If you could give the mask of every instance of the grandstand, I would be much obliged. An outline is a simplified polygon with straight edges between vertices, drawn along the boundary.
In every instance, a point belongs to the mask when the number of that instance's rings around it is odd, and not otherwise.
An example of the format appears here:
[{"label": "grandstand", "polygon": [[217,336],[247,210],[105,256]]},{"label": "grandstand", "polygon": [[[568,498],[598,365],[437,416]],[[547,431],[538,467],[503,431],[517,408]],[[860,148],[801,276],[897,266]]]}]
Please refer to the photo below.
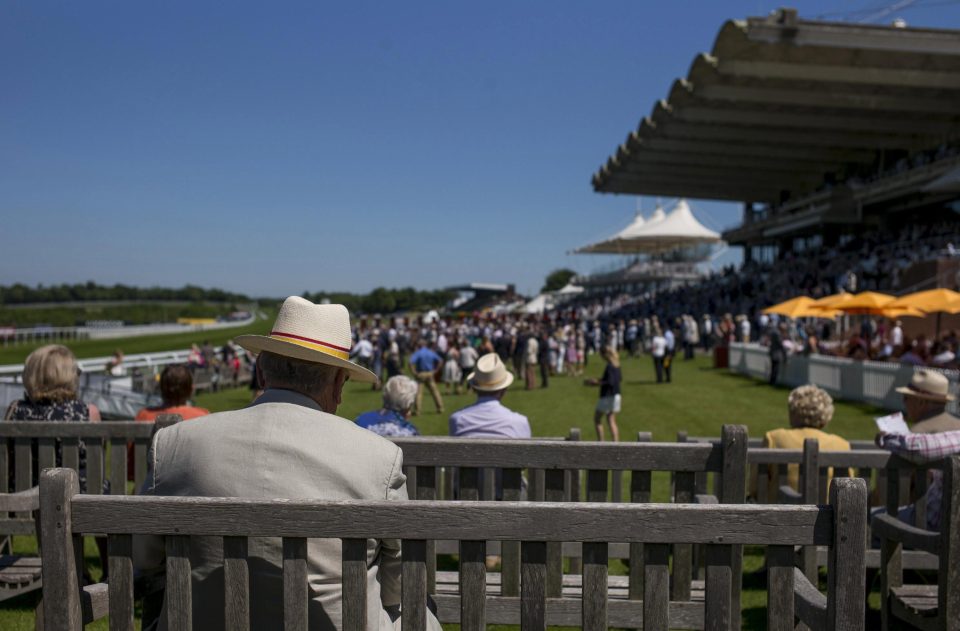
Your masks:
[{"label": "grandstand", "polygon": [[[957,287],[956,248],[960,231],[960,35],[957,31],[800,20],[793,9],[781,9],[768,17],[726,22],[719,32],[711,53],[697,55],[686,78],[676,79],[666,100],[660,100],[592,179],[594,190],[604,193],[672,196],[743,202],[742,225],[722,233],[725,242],[744,247],[744,272],[753,276],[734,281],[727,272],[705,284],[741,285],[726,302],[747,302],[740,297],[772,301],[808,290],[814,296],[840,289],[882,289],[903,292],[935,286]],[[724,306],[746,312],[765,303]],[[704,296],[705,308],[714,298]]]}]

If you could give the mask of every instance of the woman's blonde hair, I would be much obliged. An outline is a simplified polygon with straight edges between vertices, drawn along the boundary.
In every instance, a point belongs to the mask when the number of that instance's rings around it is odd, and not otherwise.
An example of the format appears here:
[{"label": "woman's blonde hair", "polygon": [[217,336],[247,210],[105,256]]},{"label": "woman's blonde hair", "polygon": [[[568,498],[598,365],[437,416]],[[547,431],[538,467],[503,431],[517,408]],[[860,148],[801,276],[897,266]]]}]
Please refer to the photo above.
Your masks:
[{"label": "woman's blonde hair", "polygon": [[48,345],[36,349],[27,357],[23,373],[23,383],[28,396],[33,401],[49,400],[55,402],[61,402],[76,399],[78,387],[78,369],[75,357],[67,347],[60,345]]},{"label": "woman's blonde hair", "polygon": [[834,412],[833,400],[830,395],[822,389],[814,385],[804,385],[793,390],[788,397],[789,419],[792,427],[810,427],[823,429],[831,420]]},{"label": "woman's blonde hair", "polygon": [[606,346],[603,350],[603,357],[611,364],[615,367],[620,367],[620,360],[618,352],[614,348],[610,346]]}]

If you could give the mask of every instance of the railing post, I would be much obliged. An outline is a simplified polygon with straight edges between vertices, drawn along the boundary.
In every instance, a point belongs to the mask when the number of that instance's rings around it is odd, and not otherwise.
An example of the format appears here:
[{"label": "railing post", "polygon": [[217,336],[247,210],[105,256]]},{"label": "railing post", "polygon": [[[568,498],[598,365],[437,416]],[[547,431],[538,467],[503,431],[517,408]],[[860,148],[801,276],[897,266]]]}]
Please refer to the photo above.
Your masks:
[{"label": "railing post", "polygon": [[81,551],[75,548],[83,543],[72,535],[72,500],[79,492],[79,481],[77,472],[69,469],[53,469],[42,472],[40,480],[40,534],[43,557],[42,575],[43,581],[43,609],[44,623],[48,628],[79,631],[83,629],[79,587],[79,576],[81,569],[77,564],[77,553]]}]

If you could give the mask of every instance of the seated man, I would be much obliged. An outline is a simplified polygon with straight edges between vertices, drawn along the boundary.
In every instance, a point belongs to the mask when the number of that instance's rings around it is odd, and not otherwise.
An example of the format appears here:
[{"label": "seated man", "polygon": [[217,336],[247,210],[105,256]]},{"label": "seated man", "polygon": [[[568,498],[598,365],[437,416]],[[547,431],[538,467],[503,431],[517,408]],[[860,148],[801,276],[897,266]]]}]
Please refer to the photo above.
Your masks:
[{"label": "seated man", "polygon": [[382,436],[416,436],[420,434],[417,428],[408,420],[412,414],[416,400],[418,385],[413,379],[402,375],[398,375],[388,379],[383,388],[382,395],[383,407],[379,410],[372,411],[361,414],[355,421],[357,425]]},{"label": "seated man", "polygon": [[194,392],[192,374],[186,366],[181,364],[172,364],[165,367],[160,376],[160,391],[162,399],[162,405],[144,408],[139,411],[135,418],[136,421],[146,421],[153,422],[159,414],[176,414],[187,420],[209,414],[208,410],[188,404]]},{"label": "seated man", "polygon": [[943,374],[932,370],[922,369],[915,371],[908,385],[895,390],[903,396],[905,411],[905,420],[910,424],[912,433],[931,433],[960,430],[960,419],[946,411],[946,403],[955,399],[949,392],[949,381]]},{"label": "seated man", "polygon": [[[850,451],[850,443],[839,436],[822,431],[832,419],[834,408],[832,399],[828,393],[815,385],[805,385],[794,389],[788,397],[788,405],[789,419],[791,427],[772,430],[766,433],[763,443],[764,447],[802,450],[805,439],[816,438],[820,449],[826,451]],[[756,497],[758,483],[768,484],[767,493],[768,501],[776,501],[779,490],[776,486],[776,477],[771,475],[759,483],[756,477],[758,473],[755,466],[753,473],[754,479],[751,485],[751,495]],[[799,465],[791,464],[787,470],[787,483],[795,490],[799,490]],[[828,473],[828,486],[833,473],[832,468]]]},{"label": "seated man", "polygon": [[[246,409],[215,414],[157,432],[151,450],[151,467],[142,492],[148,495],[255,498],[307,498],[329,500],[407,500],[401,450],[396,445],[335,415],[347,378],[370,383],[377,381],[375,374],[349,361],[351,333],[348,310],[341,305],[315,305],[294,295],[284,302],[269,336],[244,335],[236,342],[252,352],[258,352],[257,369],[266,390]],[[334,630],[342,627],[341,606],[342,547],[340,539],[310,539],[307,559],[310,630]],[[249,539],[250,617],[250,629],[280,628],[283,619],[282,548],[280,539]],[[367,629],[399,629],[400,579],[400,542],[395,539],[367,540]],[[193,625],[198,629],[223,629],[224,594],[222,538],[191,537]],[[137,566],[150,567],[163,563],[163,549],[156,538],[137,538],[136,549]],[[428,628],[440,629],[434,616],[427,615]],[[166,619],[160,618],[160,629],[166,628]]]},{"label": "seated man", "polygon": [[490,353],[477,360],[475,371],[468,378],[468,383],[477,393],[477,402],[451,414],[449,420],[449,435],[457,437],[510,438],[531,438],[531,431],[529,423],[526,417],[511,410],[501,403],[514,378],[496,353]]}]

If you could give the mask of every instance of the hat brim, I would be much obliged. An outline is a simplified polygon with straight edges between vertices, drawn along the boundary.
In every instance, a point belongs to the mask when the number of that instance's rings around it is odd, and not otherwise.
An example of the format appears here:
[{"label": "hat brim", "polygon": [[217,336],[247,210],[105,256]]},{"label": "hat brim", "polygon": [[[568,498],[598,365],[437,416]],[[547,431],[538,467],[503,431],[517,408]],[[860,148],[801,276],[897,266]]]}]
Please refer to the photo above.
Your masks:
[{"label": "hat brim", "polygon": [[343,369],[347,371],[351,379],[365,383],[378,383],[379,379],[373,372],[351,361],[342,359],[298,344],[261,335],[240,335],[234,341],[242,347],[252,352],[257,353],[265,351],[300,360],[324,364]]},{"label": "hat brim", "polygon": [[954,395],[947,394],[942,396],[934,394],[930,394],[911,389],[908,387],[899,387],[894,390],[903,395],[936,402],[947,402],[955,400]]},{"label": "hat brim", "polygon": [[482,392],[496,392],[510,387],[514,380],[514,375],[507,370],[505,380],[501,383],[493,384],[493,386],[482,384],[478,384],[475,380],[476,372],[473,372],[468,375],[467,380],[468,384],[475,390]]}]

